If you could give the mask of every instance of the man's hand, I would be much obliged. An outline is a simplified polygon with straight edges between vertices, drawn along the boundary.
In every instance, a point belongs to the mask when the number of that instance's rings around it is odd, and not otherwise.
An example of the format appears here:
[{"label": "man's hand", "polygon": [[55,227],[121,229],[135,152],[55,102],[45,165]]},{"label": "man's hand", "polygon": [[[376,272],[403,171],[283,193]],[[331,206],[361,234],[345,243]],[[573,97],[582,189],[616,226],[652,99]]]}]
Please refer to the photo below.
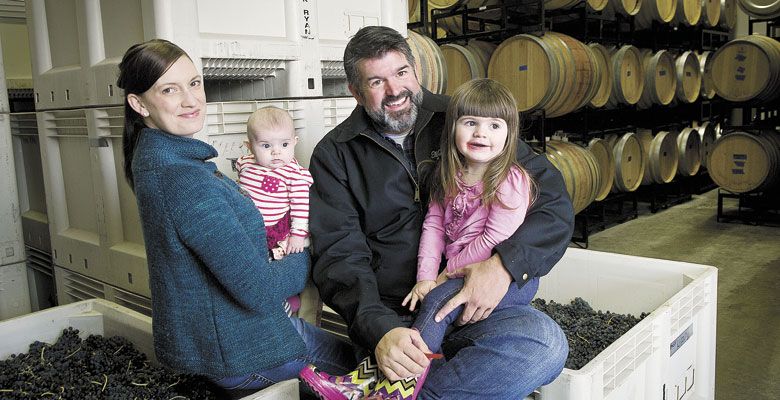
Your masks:
[{"label": "man's hand", "polygon": [[287,241],[286,248],[285,250],[287,254],[299,253],[303,251],[305,242],[305,238],[298,236],[294,235],[290,235]]},{"label": "man's hand", "polygon": [[460,317],[456,320],[455,325],[462,325],[477,322],[488,317],[504,296],[512,281],[512,277],[503,265],[498,255],[494,255],[484,261],[469,265],[454,272],[446,274],[449,278],[464,277],[464,285],[460,292],[448,301],[440,310],[435,317],[436,322],[440,321],[453,310],[462,304],[466,305]]},{"label": "man's hand", "polygon": [[401,306],[406,306],[409,302],[409,310],[413,312],[415,308],[418,301],[421,302],[424,298],[431,290],[437,286],[436,281],[430,280],[422,280],[417,283],[403,301]]},{"label": "man's hand", "polygon": [[379,367],[388,379],[394,381],[414,376],[421,374],[430,362],[425,354],[431,352],[423,341],[418,331],[412,329],[399,327],[391,330],[385,334],[377,345],[375,351],[375,356]]}]

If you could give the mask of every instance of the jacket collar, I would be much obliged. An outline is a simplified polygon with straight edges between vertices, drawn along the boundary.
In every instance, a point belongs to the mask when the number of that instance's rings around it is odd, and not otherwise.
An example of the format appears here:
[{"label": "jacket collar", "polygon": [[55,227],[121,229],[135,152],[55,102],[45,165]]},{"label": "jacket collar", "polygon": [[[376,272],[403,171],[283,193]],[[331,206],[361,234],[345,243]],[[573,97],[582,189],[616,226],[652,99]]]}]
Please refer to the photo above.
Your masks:
[{"label": "jacket collar", "polygon": [[[344,123],[336,139],[339,142],[346,142],[353,139],[362,133],[368,131],[376,131],[363,106],[357,105],[349,117]],[[417,132],[428,123],[434,113],[441,112],[446,112],[447,105],[449,101],[449,97],[432,93],[423,87],[423,101],[420,107],[413,131]]]}]

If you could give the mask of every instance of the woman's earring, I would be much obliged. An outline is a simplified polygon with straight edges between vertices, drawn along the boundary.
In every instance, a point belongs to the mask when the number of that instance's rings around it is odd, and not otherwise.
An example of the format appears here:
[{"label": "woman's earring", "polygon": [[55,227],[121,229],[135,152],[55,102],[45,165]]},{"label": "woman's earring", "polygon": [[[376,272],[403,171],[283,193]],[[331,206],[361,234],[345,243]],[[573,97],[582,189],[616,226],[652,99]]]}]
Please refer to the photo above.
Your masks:
[{"label": "woman's earring", "polygon": [[142,112],[142,116],[145,117],[149,117],[149,112],[145,110]]}]

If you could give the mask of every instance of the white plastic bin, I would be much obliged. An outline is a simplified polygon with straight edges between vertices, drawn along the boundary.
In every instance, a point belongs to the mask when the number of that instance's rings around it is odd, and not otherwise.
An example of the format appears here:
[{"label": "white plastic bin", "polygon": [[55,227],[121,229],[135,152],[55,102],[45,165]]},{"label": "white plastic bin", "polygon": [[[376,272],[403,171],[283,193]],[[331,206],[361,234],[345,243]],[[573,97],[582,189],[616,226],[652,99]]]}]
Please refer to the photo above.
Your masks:
[{"label": "white plastic bin", "polygon": [[85,35],[83,12],[81,12],[82,1],[70,0],[61,1],[25,1],[30,46],[35,103],[36,110],[67,108],[87,104],[88,88],[85,82],[86,49],[81,38]]},{"label": "white plastic bin", "polygon": [[46,193],[47,214],[49,225],[54,263],[97,279],[105,280],[108,262],[107,254],[101,247],[101,238],[105,238],[103,207],[101,196],[100,168],[96,152],[92,148],[99,146],[99,142],[90,137],[88,130],[89,122],[86,109],[38,112],[38,125],[41,143],[41,155]]},{"label": "white plastic bin", "polygon": [[598,252],[569,248],[563,258],[541,282],[537,297],[567,304],[576,297],[584,298],[594,309],[637,315],[643,312],[651,312],[648,316],[578,371],[565,369],[555,381],[539,389],[540,400],[624,400],[679,399],[714,400],[717,269],[711,266]]},{"label": "white plastic bin", "polygon": [[[6,113],[0,113],[0,265],[16,263],[24,260],[24,244],[20,216],[19,201],[15,170],[15,166],[12,142],[10,131],[10,116]],[[0,97],[5,97],[5,93],[0,93]]]},{"label": "white plastic bin", "polygon": [[46,206],[46,199],[42,166],[39,134],[38,134],[36,114],[32,112],[28,113],[10,113],[11,134],[13,145],[14,159],[21,217],[24,244],[45,252],[51,253],[51,244]]},{"label": "white plastic bin", "polygon": [[13,264],[0,266],[0,320],[6,319],[29,313],[31,309],[26,267],[24,262],[21,262]]},{"label": "white plastic bin", "polygon": [[27,246],[26,250],[27,258],[26,262],[27,268],[27,274],[30,298],[31,311],[37,311],[55,306],[57,304],[54,274],[54,269],[51,258],[51,255],[34,248]]},{"label": "white plastic bin", "polygon": [[250,153],[243,143],[247,140],[246,131],[246,122],[253,112],[263,107],[274,106],[288,111],[292,118],[299,141],[296,147],[295,156],[304,167],[308,167],[313,149],[326,133],[349,116],[357,103],[353,97],[347,98],[286,99],[258,101],[222,102],[211,102],[207,104],[206,141],[217,149],[219,155],[215,161],[220,171],[236,179],[237,175],[232,169],[230,160]]},{"label": "white plastic bin", "polygon": [[[145,315],[106,300],[94,299],[52,308],[25,316],[8,320],[0,323],[0,355],[0,359],[7,359],[10,355],[28,352],[30,343],[37,341],[54,343],[65,328],[72,327],[79,330],[79,334],[83,339],[92,334],[109,337],[118,335],[126,338],[140,351],[146,354],[152,362],[156,362],[153,345],[151,318]],[[298,399],[298,380],[289,380],[272,386],[242,399],[243,400]]]},{"label": "white plastic bin", "polygon": [[110,290],[105,283],[86,276],[55,265],[54,270],[55,284],[58,304],[64,305],[91,299],[106,299]]},{"label": "white plastic bin", "polygon": [[[331,69],[339,70],[344,47],[352,34],[365,25],[387,25],[405,33],[408,16],[405,1],[367,0],[252,1],[236,0],[132,0],[124,1],[63,0],[26,2],[37,110],[44,110],[91,105],[100,106],[122,104],[122,91],[116,87],[116,68],[128,46],[156,37],[167,39],[181,46],[204,71],[207,92],[215,94],[211,101],[247,100],[286,97],[306,97],[323,96],[323,73],[330,80],[343,78],[340,74],[332,75]],[[329,92],[342,91],[345,86],[329,83]]]},{"label": "white plastic bin", "polygon": [[124,128],[124,107],[110,107],[108,108],[96,108],[87,110],[90,135],[98,144],[93,150],[98,165],[96,179],[98,185],[95,189],[101,193],[100,197],[104,216],[103,220],[105,233],[101,246],[108,258],[108,266],[105,276],[105,281],[120,288],[148,297],[150,296],[147,263],[140,218],[135,195],[125,177],[122,139]]}]

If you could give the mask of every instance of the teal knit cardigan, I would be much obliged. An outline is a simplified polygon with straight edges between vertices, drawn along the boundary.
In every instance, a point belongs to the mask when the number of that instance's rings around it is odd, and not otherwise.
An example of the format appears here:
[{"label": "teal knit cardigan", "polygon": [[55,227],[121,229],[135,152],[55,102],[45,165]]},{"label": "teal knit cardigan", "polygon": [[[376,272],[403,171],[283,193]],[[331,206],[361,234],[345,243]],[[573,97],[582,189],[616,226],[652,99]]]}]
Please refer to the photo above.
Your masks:
[{"label": "teal knit cardigan", "polygon": [[152,299],[153,334],[156,356],[161,363],[179,371],[200,374],[216,378],[245,375],[279,365],[304,354],[305,345],[283,310],[283,300],[301,291],[304,287],[309,265],[306,252],[291,255],[280,261],[269,262],[264,226],[261,214],[233,181],[219,172],[214,163],[206,160],[217,156],[216,149],[204,142],[151,129],[143,129],[132,163],[135,191],[145,241]]}]

